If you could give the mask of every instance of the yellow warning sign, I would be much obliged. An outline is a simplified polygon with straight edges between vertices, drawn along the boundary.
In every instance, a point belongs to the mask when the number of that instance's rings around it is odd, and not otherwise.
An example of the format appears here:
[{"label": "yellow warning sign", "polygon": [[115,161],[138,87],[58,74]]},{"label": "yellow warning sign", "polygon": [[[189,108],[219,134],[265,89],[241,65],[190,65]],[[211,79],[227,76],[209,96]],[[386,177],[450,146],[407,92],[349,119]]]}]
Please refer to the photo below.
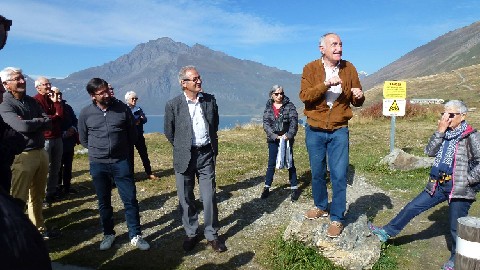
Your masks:
[{"label": "yellow warning sign", "polygon": [[400,109],[398,105],[396,100],[395,99],[389,108],[389,112],[399,112],[400,110]]},{"label": "yellow warning sign", "polygon": [[406,82],[404,81],[386,81],[384,82],[383,93],[384,99],[406,99]]}]

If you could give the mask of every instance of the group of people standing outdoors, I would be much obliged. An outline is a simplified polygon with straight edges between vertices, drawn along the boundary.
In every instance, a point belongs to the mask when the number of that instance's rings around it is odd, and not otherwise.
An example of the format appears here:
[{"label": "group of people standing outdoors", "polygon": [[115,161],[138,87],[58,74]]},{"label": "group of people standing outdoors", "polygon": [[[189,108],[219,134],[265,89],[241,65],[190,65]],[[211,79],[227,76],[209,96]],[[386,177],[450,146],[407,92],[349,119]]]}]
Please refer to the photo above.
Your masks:
[{"label": "group of people standing outdoors", "polygon": [[[51,232],[45,228],[42,212],[42,203],[48,206],[53,202],[58,185],[62,183],[64,192],[77,193],[70,185],[74,145],[78,142],[88,150],[91,177],[95,188],[104,236],[100,244],[100,250],[110,249],[115,239],[112,202],[112,178],[124,206],[129,238],[132,246],[146,251],[151,247],[142,236],[138,203],[133,172],[133,146],[137,148],[148,178],[155,179],[148,156],[143,131],[147,118],[142,110],[136,104],[138,97],[134,91],[126,92],[124,103],[114,97],[113,87],[101,78],[92,78],[85,87],[92,103],[82,109],[77,120],[71,107],[66,104],[59,89],[54,89],[48,79],[40,76],[34,83],[38,94],[32,98],[26,94],[26,81],[21,69],[5,68],[0,73],[2,83],[3,101],[0,106],[2,164],[1,194],[10,192],[22,210],[28,203],[28,215],[32,223],[46,240]],[[347,181],[349,161],[349,133],[348,122],[353,116],[351,106],[361,107],[365,100],[357,71],[351,63],[342,59],[342,41],[336,33],[327,33],[320,38],[319,47],[322,57],[307,64],[303,70],[299,96],[304,105],[304,113],[307,118],[305,137],[312,177],[312,193],[314,207],[305,212],[305,219],[330,218],[326,235],[332,238],[340,237],[345,225]],[[203,91],[203,80],[195,66],[184,66],[178,72],[178,80],[182,93],[167,102],[165,108],[164,133],[173,148],[173,163],[181,220],[186,236],[183,241],[183,251],[190,252],[201,239],[194,188],[198,181],[204,217],[203,235],[215,253],[228,250],[219,232],[215,169],[218,150],[219,112],[215,97]],[[453,269],[456,244],[456,219],[466,216],[479,188],[480,176],[480,139],[477,132],[464,120],[468,109],[462,101],[450,101],[445,106],[445,111],[438,122],[438,127],[425,148],[425,153],[435,158],[426,188],[383,228],[369,223],[372,232],[383,242],[398,234],[413,217],[444,201],[449,202],[452,243],[452,254],[443,269]],[[295,106],[286,95],[282,86],[275,85],[270,89],[263,117],[263,126],[267,136],[268,158],[265,182],[260,198],[268,199],[276,168],[288,168],[291,188],[290,200],[297,201],[300,195],[293,153],[293,148],[298,128],[298,114]],[[333,195],[329,204],[327,185],[327,163]],[[12,21],[4,20],[1,28],[5,29],[5,38]]]}]

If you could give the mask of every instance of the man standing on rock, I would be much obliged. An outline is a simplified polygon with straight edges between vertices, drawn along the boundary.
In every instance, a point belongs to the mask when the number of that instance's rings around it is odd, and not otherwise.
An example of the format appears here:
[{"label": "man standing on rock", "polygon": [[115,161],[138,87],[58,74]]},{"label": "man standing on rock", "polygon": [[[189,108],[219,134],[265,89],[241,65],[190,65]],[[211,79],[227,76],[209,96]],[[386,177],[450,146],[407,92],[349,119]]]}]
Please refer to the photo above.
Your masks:
[{"label": "man standing on rock", "polygon": [[187,235],[183,243],[183,249],[187,252],[192,250],[198,242],[198,217],[193,190],[195,185],[195,176],[198,175],[201,196],[203,200],[204,220],[204,236],[215,252],[223,252],[228,249],[218,237],[218,213],[216,197],[215,166],[215,157],[218,152],[218,139],[217,134],[219,121],[218,108],[214,96],[206,93],[202,92],[202,79],[194,66],[185,66],[179,71],[178,79],[183,93],[167,102],[165,109],[165,115],[164,128],[166,137],[173,146],[173,161],[176,178],[177,194],[179,199],[183,225]]},{"label": "man standing on rock", "polygon": [[343,230],[343,224],[345,220],[347,176],[349,161],[349,138],[348,121],[353,115],[350,105],[358,107],[362,105],[365,100],[356,68],[349,62],[342,59],[342,41],[336,33],[327,33],[321,37],[319,46],[321,53],[321,58],[307,64],[303,70],[301,84],[300,99],[305,105],[304,113],[307,117],[306,134],[306,144],[309,157],[312,176],[312,191],[315,207],[306,212],[305,217],[311,219],[328,216],[328,193],[326,183],[326,172],[327,156],[330,170],[330,177],[333,193],[330,211],[330,225],[327,231],[327,235],[332,238],[338,237]]}]

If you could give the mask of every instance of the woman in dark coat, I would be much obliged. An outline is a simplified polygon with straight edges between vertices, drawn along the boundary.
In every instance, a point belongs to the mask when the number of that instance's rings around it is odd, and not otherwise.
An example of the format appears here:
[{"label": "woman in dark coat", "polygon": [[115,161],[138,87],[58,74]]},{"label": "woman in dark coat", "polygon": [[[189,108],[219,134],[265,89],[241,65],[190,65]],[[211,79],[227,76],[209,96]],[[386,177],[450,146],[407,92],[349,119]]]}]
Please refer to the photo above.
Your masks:
[{"label": "woman in dark coat", "polygon": [[273,85],[269,93],[269,99],[267,102],[263,117],[263,126],[266,133],[269,153],[268,164],[265,180],[265,186],[260,198],[264,199],[268,197],[274,174],[277,161],[277,156],[281,139],[285,140],[285,145],[288,140],[290,148],[290,152],[285,155],[291,155],[291,162],[289,169],[289,178],[291,186],[291,200],[296,201],[300,195],[297,186],[297,178],[296,169],[293,160],[293,152],[294,138],[298,129],[298,114],[294,105],[285,95],[282,87],[278,85]]}]

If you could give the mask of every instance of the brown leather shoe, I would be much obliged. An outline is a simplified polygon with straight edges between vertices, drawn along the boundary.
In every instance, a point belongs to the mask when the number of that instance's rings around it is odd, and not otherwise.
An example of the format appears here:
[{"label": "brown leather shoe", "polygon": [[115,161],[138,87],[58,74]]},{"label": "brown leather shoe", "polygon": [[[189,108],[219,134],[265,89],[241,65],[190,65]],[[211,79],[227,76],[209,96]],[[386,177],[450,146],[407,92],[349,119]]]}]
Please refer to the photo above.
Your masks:
[{"label": "brown leather shoe", "polygon": [[215,239],[211,241],[208,241],[208,244],[212,246],[212,249],[216,252],[220,252],[218,253],[224,252],[228,249],[227,248],[223,241],[222,241],[218,239]]},{"label": "brown leather shoe", "polygon": [[199,242],[198,236],[193,236],[195,237],[186,237],[184,240],[183,244],[183,248],[185,252],[188,252],[194,249],[195,245]]}]

